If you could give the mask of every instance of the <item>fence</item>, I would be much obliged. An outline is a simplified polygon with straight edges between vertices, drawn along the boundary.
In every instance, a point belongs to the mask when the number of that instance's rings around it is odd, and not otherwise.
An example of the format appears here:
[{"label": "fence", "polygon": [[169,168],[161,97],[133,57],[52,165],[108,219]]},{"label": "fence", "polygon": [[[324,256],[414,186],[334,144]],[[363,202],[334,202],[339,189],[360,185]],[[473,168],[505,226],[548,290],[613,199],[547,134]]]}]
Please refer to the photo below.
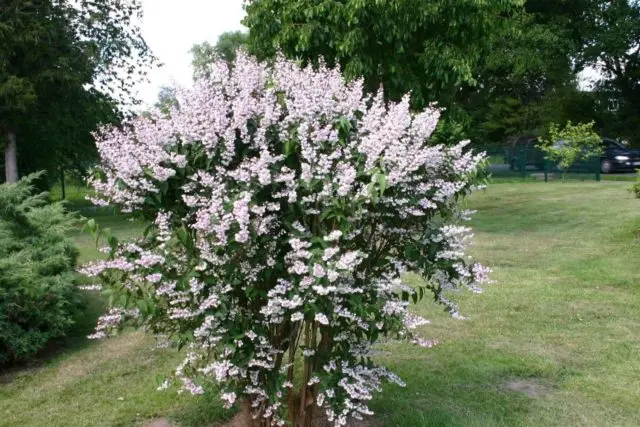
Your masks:
[{"label": "fence", "polygon": [[486,151],[489,163],[489,171],[494,180],[538,180],[542,181],[563,180],[601,180],[600,163],[600,158],[596,156],[585,160],[579,160],[566,171],[558,165],[553,163],[545,158],[544,152],[535,146],[514,148],[505,146],[494,146],[475,147],[476,151]]}]

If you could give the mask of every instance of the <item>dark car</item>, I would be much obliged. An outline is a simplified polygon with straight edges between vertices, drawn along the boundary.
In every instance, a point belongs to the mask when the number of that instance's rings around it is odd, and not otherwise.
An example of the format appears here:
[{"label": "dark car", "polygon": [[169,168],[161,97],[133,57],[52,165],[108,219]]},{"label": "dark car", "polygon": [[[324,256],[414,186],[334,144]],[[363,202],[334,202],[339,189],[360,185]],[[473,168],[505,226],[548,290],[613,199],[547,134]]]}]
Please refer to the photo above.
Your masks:
[{"label": "dark car", "polygon": [[505,149],[505,162],[509,165],[511,170],[520,170],[523,165],[526,170],[527,167],[532,166],[540,170],[544,169],[545,160],[543,151],[537,147],[538,143],[538,138],[534,136],[522,136],[507,142],[504,147]]},{"label": "dark car", "polygon": [[619,142],[615,140],[607,138],[603,138],[604,150],[600,162],[600,168],[602,173],[622,172],[630,172],[640,168],[640,151],[636,149],[631,149]]}]

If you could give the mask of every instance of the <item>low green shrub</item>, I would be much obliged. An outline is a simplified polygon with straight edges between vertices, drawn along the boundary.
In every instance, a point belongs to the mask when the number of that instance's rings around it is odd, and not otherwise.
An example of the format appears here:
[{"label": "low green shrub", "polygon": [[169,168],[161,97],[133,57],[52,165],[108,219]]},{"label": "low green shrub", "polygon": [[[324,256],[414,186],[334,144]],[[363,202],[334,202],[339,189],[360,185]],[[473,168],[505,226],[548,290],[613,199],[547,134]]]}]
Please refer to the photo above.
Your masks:
[{"label": "low green shrub", "polygon": [[63,203],[49,203],[47,193],[38,193],[33,185],[40,175],[35,173],[17,183],[0,185],[0,366],[25,361],[34,356],[53,339],[62,337],[72,324],[79,305],[79,293],[77,289],[77,275],[75,271],[78,251],[65,234],[78,218],[66,212]]}]

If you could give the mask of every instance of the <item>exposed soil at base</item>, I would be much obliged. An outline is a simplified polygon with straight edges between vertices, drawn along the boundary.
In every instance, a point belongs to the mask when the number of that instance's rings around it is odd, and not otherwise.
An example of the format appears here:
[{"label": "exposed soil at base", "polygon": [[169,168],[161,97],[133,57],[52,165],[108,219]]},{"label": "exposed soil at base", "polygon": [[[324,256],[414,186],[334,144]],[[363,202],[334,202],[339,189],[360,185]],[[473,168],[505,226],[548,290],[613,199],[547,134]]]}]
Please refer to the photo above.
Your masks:
[{"label": "exposed soil at base", "polygon": [[[246,418],[249,417],[244,412],[240,412],[231,420],[217,427],[250,427],[251,425],[250,420]],[[376,427],[377,425],[375,418],[367,418],[361,421],[352,419],[347,425],[349,427]],[[316,425],[313,427],[334,427],[334,424],[329,422],[326,418],[325,414],[322,412],[316,418]]]}]

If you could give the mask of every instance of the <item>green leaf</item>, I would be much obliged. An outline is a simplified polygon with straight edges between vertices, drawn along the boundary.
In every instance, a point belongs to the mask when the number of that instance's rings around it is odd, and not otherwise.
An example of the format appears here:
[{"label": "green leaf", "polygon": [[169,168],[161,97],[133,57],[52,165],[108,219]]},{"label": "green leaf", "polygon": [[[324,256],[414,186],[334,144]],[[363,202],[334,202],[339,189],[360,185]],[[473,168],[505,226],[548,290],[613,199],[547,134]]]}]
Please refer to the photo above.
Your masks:
[{"label": "green leaf", "polygon": [[155,378],[156,382],[156,383],[158,386],[162,385],[165,381],[166,380],[165,376],[161,374],[157,374]]},{"label": "green leaf", "polygon": [[95,219],[92,218],[87,221],[85,225],[85,229],[89,232],[93,234],[94,234],[97,232],[98,228],[98,226],[95,220]]},{"label": "green leaf", "polygon": [[387,177],[384,173],[380,173],[378,177],[378,182],[380,189],[380,195],[382,196],[384,193],[387,187],[386,188],[387,182]]},{"label": "green leaf", "polygon": [[149,306],[148,302],[144,299],[139,299],[136,304],[142,315],[145,316],[149,313]]}]

